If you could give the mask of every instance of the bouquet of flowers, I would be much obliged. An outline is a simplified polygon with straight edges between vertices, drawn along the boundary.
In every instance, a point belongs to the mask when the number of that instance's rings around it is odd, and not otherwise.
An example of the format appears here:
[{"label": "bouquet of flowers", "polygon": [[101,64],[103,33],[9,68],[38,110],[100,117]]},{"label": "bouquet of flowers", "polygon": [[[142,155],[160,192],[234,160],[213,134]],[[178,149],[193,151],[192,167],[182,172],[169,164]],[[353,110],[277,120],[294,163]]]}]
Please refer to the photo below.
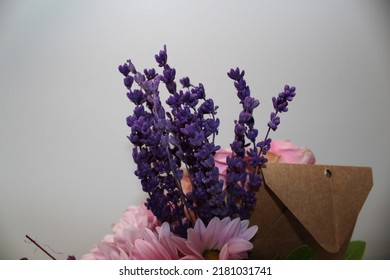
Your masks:
[{"label": "bouquet of flowers", "polygon": [[[288,111],[288,106],[297,93],[294,86],[285,85],[282,92],[272,98],[273,107],[264,136],[259,141],[253,113],[261,102],[253,97],[244,77],[246,73],[238,68],[230,70],[226,75],[233,80],[241,111],[234,122],[234,132],[229,149],[222,149],[215,142],[220,122],[217,116],[217,107],[211,98],[207,98],[204,87],[201,83],[194,85],[187,76],[179,80],[180,86],[176,83],[176,70],[169,65],[166,46],[154,57],[162,73],[150,68],[138,72],[131,60],[118,67],[127,91],[127,96],[134,105],[133,113],[127,119],[127,124],[131,129],[128,138],[133,146],[132,157],[137,166],[134,173],[140,180],[143,191],[147,193],[147,200],[139,206],[130,206],[112,229],[113,233],[106,236],[81,259],[97,260],[120,259],[146,260],[183,259],[228,259],[275,258],[300,259],[331,258],[362,259],[365,248],[365,241],[349,242],[357,216],[372,185],[372,168],[331,166],[336,172],[334,177],[328,166],[309,166],[315,163],[315,157],[309,149],[296,147],[291,141],[271,140],[270,133],[278,129],[281,114]],[[26,234],[27,239],[53,259],[56,259],[33,239]],[[163,87],[170,93],[164,105],[161,100],[160,91]],[[280,176],[287,176],[287,180],[279,180]],[[275,163],[287,163],[287,165],[271,165]],[[267,184],[263,174],[269,175]],[[276,172],[270,174],[269,167]],[[306,164],[292,166],[292,163]],[[74,255],[67,259],[75,259]]]},{"label": "bouquet of flowers", "polygon": [[[138,207],[130,207],[113,227],[113,234],[108,235],[82,259],[246,259],[253,246],[251,241],[258,229],[256,225],[250,226],[248,221],[256,203],[256,194],[263,182],[262,167],[268,160],[283,162],[314,163],[314,156],[309,150],[296,148],[290,141],[271,142],[270,132],[276,130],[280,123],[280,114],[288,111],[289,102],[293,100],[296,93],[295,87],[286,85],[281,93],[272,98],[273,109],[264,138],[258,139],[259,132],[255,127],[253,112],[261,103],[253,97],[244,77],[246,73],[238,68],[230,70],[227,74],[233,81],[242,110],[235,121],[234,136],[229,149],[221,149],[215,142],[220,121],[217,117],[217,107],[211,98],[207,98],[204,86],[201,83],[194,85],[187,76],[179,80],[180,86],[176,83],[176,70],[168,64],[166,46],[155,57],[156,62],[162,70],[160,75],[155,69],[146,69],[140,73],[130,59],[118,68],[123,76],[128,98],[135,106],[133,112],[127,119],[127,125],[132,129],[128,137],[133,146],[132,157],[137,166],[135,174],[141,181],[142,190],[149,195],[144,204]],[[162,85],[170,94],[165,103],[169,110],[165,108],[160,96],[160,92]]]}]

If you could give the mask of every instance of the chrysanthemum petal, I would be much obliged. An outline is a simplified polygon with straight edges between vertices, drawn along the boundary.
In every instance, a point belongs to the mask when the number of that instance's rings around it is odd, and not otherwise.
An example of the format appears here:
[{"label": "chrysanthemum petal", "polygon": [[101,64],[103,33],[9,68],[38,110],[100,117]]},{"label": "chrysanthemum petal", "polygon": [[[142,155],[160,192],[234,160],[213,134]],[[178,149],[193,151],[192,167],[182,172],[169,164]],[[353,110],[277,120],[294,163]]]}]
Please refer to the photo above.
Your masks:
[{"label": "chrysanthemum petal", "polygon": [[198,244],[194,242],[188,241],[187,240],[186,245],[192,252],[192,255],[195,255],[201,258],[202,258],[202,256],[204,249],[199,249],[205,246],[202,246],[202,244]]},{"label": "chrysanthemum petal", "polygon": [[169,254],[165,251],[163,246],[155,240],[154,242],[148,242],[144,240],[139,239],[135,241],[135,245],[134,256],[136,259],[149,260],[157,260],[170,259]]},{"label": "chrysanthemum petal", "polygon": [[247,229],[239,235],[243,238],[249,241],[250,240],[254,237],[258,230],[258,226],[254,225],[256,226],[253,226]]},{"label": "chrysanthemum petal", "polygon": [[235,254],[239,254],[239,253],[248,251],[252,249],[253,249],[253,244],[250,242],[242,238],[237,238],[237,237],[229,240],[227,244],[228,246],[229,254],[233,255]]},{"label": "chrysanthemum petal", "polygon": [[190,250],[186,244],[187,240],[181,237],[176,236],[172,236],[171,238],[174,243],[176,248],[184,255],[192,255],[196,253],[191,250],[191,248]]},{"label": "chrysanthemum petal", "polygon": [[244,239],[240,238],[232,238],[222,247],[220,252],[219,257],[220,260],[224,260],[233,259],[238,260],[242,259],[247,258],[247,251],[251,250],[253,248],[253,244],[250,242]]},{"label": "chrysanthemum petal", "polygon": [[249,220],[241,220],[240,225],[241,230],[246,230],[248,228],[249,224]]},{"label": "chrysanthemum petal", "polygon": [[230,257],[229,253],[228,246],[226,243],[221,249],[219,255],[219,260],[228,260]]},{"label": "chrysanthemum petal", "polygon": [[208,245],[206,249],[213,249],[217,248],[217,245],[220,238],[220,235],[219,235],[221,227],[221,222],[219,218],[218,217],[214,217],[209,223],[205,231],[205,233],[203,237],[203,242]]},{"label": "chrysanthemum petal", "polygon": [[175,245],[175,244],[172,239],[173,234],[169,231],[169,227],[168,230],[168,232],[162,233],[164,232],[160,232],[159,235],[159,242],[162,246],[164,250],[167,254],[166,259],[178,259],[178,250]]},{"label": "chrysanthemum petal", "polygon": [[231,221],[223,228],[221,234],[220,232],[219,247],[221,247],[231,238],[239,235],[240,231],[240,220],[241,219],[237,218]]}]

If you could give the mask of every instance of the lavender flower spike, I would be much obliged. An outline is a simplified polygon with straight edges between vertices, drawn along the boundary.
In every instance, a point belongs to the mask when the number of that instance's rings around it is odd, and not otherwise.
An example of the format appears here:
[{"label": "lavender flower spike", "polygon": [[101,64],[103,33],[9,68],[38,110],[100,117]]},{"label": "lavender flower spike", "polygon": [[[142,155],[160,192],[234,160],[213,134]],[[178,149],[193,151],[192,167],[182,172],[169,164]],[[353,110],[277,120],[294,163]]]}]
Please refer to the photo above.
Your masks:
[{"label": "lavender flower spike", "polygon": [[[235,125],[235,138],[231,145],[232,152],[232,156],[227,158],[227,178],[226,187],[229,216],[232,218],[239,217],[242,219],[248,219],[256,203],[255,195],[261,183],[261,177],[256,173],[248,171],[245,156],[249,155],[249,161],[254,169],[266,162],[265,158],[257,153],[256,144],[256,138],[258,134],[258,130],[254,128],[254,122],[253,112],[255,108],[259,106],[260,102],[256,99],[250,96],[250,89],[244,78],[246,71],[241,71],[237,66],[236,70],[232,69],[227,73],[229,77],[235,81],[234,85],[237,90],[237,95],[243,108]],[[253,147],[247,151],[245,150],[248,145]]]},{"label": "lavender flower spike", "polygon": [[[160,79],[165,84],[170,96],[166,102],[171,108],[170,116],[171,126],[170,136],[171,142],[175,150],[175,155],[186,167],[191,179],[192,190],[185,197],[192,212],[206,224],[215,216],[223,218],[226,214],[225,195],[223,191],[223,183],[219,178],[218,169],[215,168],[214,156],[219,147],[214,145],[214,137],[218,132],[219,120],[215,118],[216,112],[216,108],[212,99],[206,99],[205,89],[202,84],[195,86],[190,83],[190,79],[187,76],[179,80],[184,89],[177,91],[177,85],[175,81],[176,70],[166,63],[160,63],[161,57],[165,58],[165,49],[155,56],[157,62],[163,67],[163,74]],[[208,140],[211,135],[213,140]]]},{"label": "lavender flower spike", "polygon": [[292,101],[294,96],[296,95],[295,91],[295,87],[291,87],[290,89],[289,85],[285,85],[284,90],[283,92],[279,93],[278,97],[274,97],[272,98],[274,109],[278,112],[282,113],[283,112],[287,112],[288,110],[287,105],[288,107],[288,102]]},{"label": "lavender flower spike", "polygon": [[[156,69],[145,69],[142,73],[135,71],[135,66],[129,61],[117,68],[125,76],[124,84],[128,90],[127,97],[134,103],[135,107],[132,115],[127,118],[127,123],[131,128],[131,133],[128,138],[134,144],[133,153],[133,158],[137,165],[135,173],[141,181],[142,189],[150,195],[146,202],[146,206],[150,209],[160,222],[168,222],[173,232],[181,236],[185,236],[187,228],[194,225],[193,217],[200,218],[206,225],[214,217],[225,218],[227,211],[223,181],[219,179],[219,173],[214,161],[214,156],[219,147],[214,144],[214,137],[218,132],[219,120],[215,117],[217,108],[212,99],[207,99],[203,85],[193,86],[187,76],[179,81],[184,88],[178,91],[176,81],[176,70],[168,65],[166,47],[155,55],[155,60],[162,69],[162,74],[157,73]],[[183,176],[182,165],[186,167],[191,179],[192,190],[185,194],[181,186],[181,180]],[[163,83],[170,94],[166,104],[170,106],[171,112],[165,111],[159,95],[160,87]]]},{"label": "lavender flower spike", "polygon": [[[276,115],[279,113],[287,112],[288,110],[288,103],[292,101],[296,94],[295,90],[297,89],[294,86],[290,87],[289,85],[285,85],[284,90],[284,91],[280,93],[277,97],[273,97],[272,100],[275,111],[270,114],[270,120],[268,123],[268,127],[274,131],[275,131],[280,123],[280,117]],[[268,131],[267,135],[268,137],[269,129]]]}]

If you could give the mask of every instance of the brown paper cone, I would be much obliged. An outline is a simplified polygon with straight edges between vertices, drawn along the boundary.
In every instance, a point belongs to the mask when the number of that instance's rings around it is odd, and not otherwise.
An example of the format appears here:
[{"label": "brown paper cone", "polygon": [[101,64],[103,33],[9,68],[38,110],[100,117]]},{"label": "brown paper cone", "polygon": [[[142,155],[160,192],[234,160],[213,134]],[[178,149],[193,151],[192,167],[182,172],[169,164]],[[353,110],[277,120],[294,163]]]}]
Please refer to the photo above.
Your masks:
[{"label": "brown paper cone", "polygon": [[304,244],[315,250],[319,259],[342,259],[352,234],[359,213],[373,185],[372,172],[371,168],[365,167],[338,166],[268,163],[263,169],[265,182],[258,193],[256,207],[249,222],[259,226],[259,230],[253,240],[254,248],[250,255],[250,259],[272,259],[278,256],[283,259],[293,250]]}]

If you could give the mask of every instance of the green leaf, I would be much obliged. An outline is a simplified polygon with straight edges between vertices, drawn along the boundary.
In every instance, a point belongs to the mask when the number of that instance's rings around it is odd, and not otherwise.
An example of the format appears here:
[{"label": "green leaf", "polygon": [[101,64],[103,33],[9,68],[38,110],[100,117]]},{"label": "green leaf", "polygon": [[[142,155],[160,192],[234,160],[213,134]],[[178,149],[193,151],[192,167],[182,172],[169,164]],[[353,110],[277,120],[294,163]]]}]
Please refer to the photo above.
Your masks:
[{"label": "green leaf", "polygon": [[309,246],[305,245],[302,245],[295,249],[287,256],[287,260],[312,260],[316,258],[316,254],[314,250],[312,250]]},{"label": "green leaf", "polygon": [[364,241],[351,241],[348,246],[344,257],[345,260],[360,260],[363,258],[365,250],[366,244],[366,242]]}]

